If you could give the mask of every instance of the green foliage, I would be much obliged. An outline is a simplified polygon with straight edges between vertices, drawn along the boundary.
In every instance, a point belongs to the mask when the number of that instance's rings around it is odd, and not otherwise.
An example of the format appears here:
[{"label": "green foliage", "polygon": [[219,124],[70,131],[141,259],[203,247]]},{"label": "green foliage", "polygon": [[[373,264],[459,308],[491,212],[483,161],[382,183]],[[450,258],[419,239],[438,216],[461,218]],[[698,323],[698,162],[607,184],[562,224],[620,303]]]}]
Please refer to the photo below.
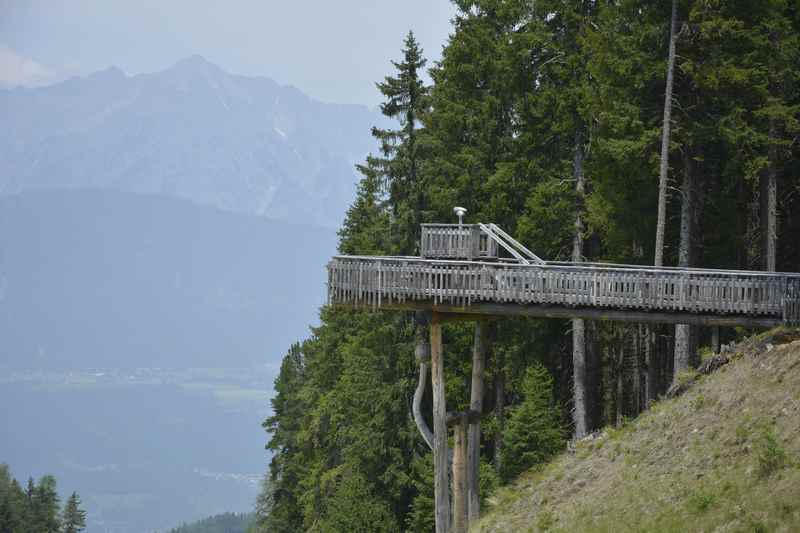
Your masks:
[{"label": "green foliage", "polygon": [[688,503],[691,510],[697,513],[702,513],[711,507],[716,500],[716,496],[712,493],[703,491],[696,491],[691,493],[688,499]]},{"label": "green foliage", "polygon": [[34,489],[28,494],[29,515],[29,519],[33,530],[43,533],[58,533],[60,529],[59,508],[59,497],[56,488],[56,481],[54,477],[49,475],[44,475],[34,487],[29,479],[29,489]]},{"label": "green foliage", "polygon": [[[641,263],[652,261],[670,3],[623,0],[616,2],[497,0],[456,0],[452,31],[437,63],[429,70],[432,87],[422,83],[423,52],[410,32],[391,74],[376,85],[384,97],[381,112],[396,123],[392,128],[372,130],[380,149],[357,167],[363,178],[339,234],[340,253],[398,255],[417,253],[420,222],[451,220],[454,204],[468,208],[467,221],[496,222],[546,259],[565,259],[570,256],[577,212],[584,212],[585,255],[594,260]],[[273,454],[269,475],[258,504],[256,531],[289,531],[363,527],[431,531],[433,527],[432,460],[411,419],[410,404],[417,378],[413,352],[414,328],[411,317],[398,313],[364,313],[322,308],[321,323],[308,340],[290,347],[276,380],[272,415],[264,424]],[[758,182],[769,169],[778,174],[780,233],[778,270],[795,270],[800,258],[796,236],[800,231],[800,144],[796,143],[800,97],[800,11],[785,0],[749,2],[679,2],[680,31],[675,85],[670,178],[674,187],[689,169],[698,177],[696,194],[702,213],[696,235],[695,264],[712,267],[751,267],[758,257],[749,251],[758,246]],[[540,462],[562,447],[572,385],[564,321],[508,320],[499,321],[486,383],[504,386],[500,399],[488,385],[483,407],[489,413],[500,400],[506,405],[507,420],[492,415],[482,422],[482,495],[490,493],[498,479],[489,466],[499,444],[503,481]],[[447,409],[460,410],[468,406],[472,331],[467,324],[448,324],[444,329]],[[574,161],[578,152],[585,154],[586,194],[575,194]],[[668,226],[666,264],[675,264],[678,239],[675,223]],[[608,453],[622,454],[629,427],[612,432]],[[764,465],[777,465],[779,447],[762,438]],[[621,405],[631,391],[616,391],[616,383],[605,383],[604,397]],[[667,219],[677,220],[681,200],[672,187]],[[692,409],[707,410],[710,400],[696,395]],[[602,410],[607,422],[617,420],[614,408]],[[431,412],[430,392],[425,393],[422,412]],[[694,509],[715,505],[698,496]],[[619,414],[634,417],[638,411],[624,407]],[[618,353],[618,337],[607,343]]]},{"label": "green foliage", "polygon": [[5,533],[13,533],[21,530],[24,523],[27,518],[27,502],[25,493],[19,484],[11,475],[7,465],[0,463],[0,532]]},{"label": "green foliage", "polygon": [[523,379],[521,389],[523,400],[511,410],[504,433],[504,443],[501,474],[506,483],[525,470],[542,463],[562,449],[564,442],[564,433],[560,423],[560,411],[552,402],[552,393],[553,381],[548,370],[539,364],[534,364],[528,368]]},{"label": "green foliage", "polygon": [[551,529],[555,524],[555,516],[548,509],[542,509],[537,515],[536,525],[540,531],[547,531]]},{"label": "green foliage", "polygon": [[202,519],[191,524],[185,524],[173,529],[168,533],[247,533],[253,522],[253,515],[249,513],[224,513]]},{"label": "green foliage", "polygon": [[85,511],[80,507],[81,503],[79,496],[74,491],[66,503],[62,513],[59,507],[59,498],[56,488],[56,481],[53,476],[45,475],[37,483],[30,477],[25,490],[11,475],[7,465],[0,463],[0,533],[27,533],[31,532],[44,533],[76,533],[85,529]]},{"label": "green foliage", "polygon": [[378,178],[388,192],[386,207],[391,216],[390,221],[391,244],[398,254],[410,255],[418,248],[419,226],[423,212],[426,208],[421,163],[424,147],[418,137],[418,124],[428,105],[428,90],[422,82],[421,73],[426,63],[413,32],[409,31],[404,42],[402,62],[392,62],[397,72],[395,76],[387,76],[377,87],[386,100],[381,105],[381,111],[385,116],[399,121],[401,127],[397,130],[373,128],[372,134],[380,143],[381,157],[368,156],[366,165],[359,168],[367,180]]},{"label": "green foliage", "polygon": [[784,467],[788,464],[788,457],[784,449],[779,442],[773,428],[767,427],[762,430],[757,443],[756,449],[759,473],[763,478],[771,475]]},{"label": "green foliage", "polygon": [[435,529],[434,510],[434,474],[432,453],[422,456],[416,456],[412,462],[412,473],[414,488],[416,493],[412,502],[411,509],[406,518],[406,527],[408,531],[419,532],[429,532]]},{"label": "green foliage", "polygon": [[319,531],[326,533],[334,533],[345,531],[357,533],[361,532],[365,533],[394,532],[400,531],[390,508],[384,500],[370,491],[370,486],[360,475],[350,472],[346,472],[336,480],[330,497],[326,499],[324,515],[319,525]]},{"label": "green foliage", "polygon": [[362,173],[363,177],[358,186],[356,200],[348,210],[342,227],[338,233],[340,238],[339,251],[344,254],[355,255],[376,255],[385,254],[390,249],[389,232],[390,217],[380,197],[380,187],[377,170],[368,165],[358,165],[358,170]]},{"label": "green foliage", "polygon": [[81,509],[81,502],[80,498],[76,492],[73,492],[68,499],[65,505],[62,516],[63,529],[63,533],[77,533],[86,528],[86,514],[85,510]]}]

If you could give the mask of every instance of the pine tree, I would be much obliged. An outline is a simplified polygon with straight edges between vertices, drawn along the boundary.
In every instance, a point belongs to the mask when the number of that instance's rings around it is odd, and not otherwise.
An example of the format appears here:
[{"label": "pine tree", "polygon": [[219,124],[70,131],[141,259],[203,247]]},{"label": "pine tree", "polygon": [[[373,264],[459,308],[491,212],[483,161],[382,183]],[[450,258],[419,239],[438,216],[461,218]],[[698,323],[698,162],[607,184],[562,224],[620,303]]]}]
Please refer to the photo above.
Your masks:
[{"label": "pine tree", "polygon": [[[340,235],[340,250],[346,253],[414,254],[419,220],[448,221],[453,205],[465,205],[472,220],[497,222],[547,259],[569,259],[579,236],[578,253],[596,260],[643,264],[655,255],[658,189],[652,185],[659,175],[671,2],[594,2],[546,0],[457,0],[453,31],[431,75],[434,82],[429,91],[414,75],[424,65],[417,44],[408,40],[396,73],[378,86],[387,98],[383,112],[401,123],[398,129],[376,130],[382,152],[359,167],[363,178]],[[675,67],[670,143],[673,176],[686,182],[685,240],[673,224],[665,224],[663,264],[682,262],[709,267],[744,266],[743,243],[753,241],[758,258],[772,254],[760,240],[760,199],[765,197],[767,217],[773,211],[769,192],[759,198],[760,183],[775,182],[778,192],[776,223],[766,221],[768,236],[777,230],[775,262],[793,269],[800,257],[796,236],[800,228],[800,144],[790,142],[798,133],[798,10],[782,0],[753,2],[678,2],[678,8],[687,14]],[[264,526],[281,532],[324,527],[359,528],[344,511],[349,508],[373,528],[372,516],[383,516],[385,524],[429,532],[433,518],[431,457],[412,423],[411,406],[417,375],[413,361],[414,328],[408,315],[385,313],[364,313],[322,308],[321,323],[308,340],[289,351],[276,384],[274,415],[266,424],[274,453],[268,499],[274,506]],[[484,412],[511,413],[506,423],[488,416],[482,424],[482,458],[493,458],[496,450],[505,480],[556,451],[563,441],[560,425],[568,423],[574,361],[564,321],[502,320],[488,372],[498,391],[484,397]],[[587,376],[601,374],[606,424],[636,413],[670,378],[672,358],[655,359],[643,332],[601,322],[586,326]],[[468,405],[472,329],[462,324],[444,326],[448,410],[462,410]],[[737,225],[744,212],[752,212],[753,239]],[[665,220],[677,219],[679,202],[670,202],[664,212]],[[603,355],[604,369],[592,367],[591,351]],[[665,330],[658,336],[661,348],[669,347],[673,337]],[[432,409],[427,391],[420,410],[426,415]],[[585,181],[583,195],[576,185],[582,171]],[[598,406],[587,400],[587,415]]]},{"label": "pine tree", "polygon": [[389,214],[386,209],[385,202],[381,200],[378,172],[372,165],[356,165],[363,177],[359,184],[355,201],[347,211],[344,222],[338,233],[340,239],[338,248],[340,253],[352,255],[385,255],[390,253],[391,247],[389,239]]},{"label": "pine tree", "polygon": [[505,429],[501,477],[506,481],[510,481],[517,475],[527,469],[543,462],[562,448],[564,443],[563,431],[560,425],[560,411],[552,402],[553,380],[548,370],[539,364],[533,364],[527,370],[521,383],[522,402],[513,408]]},{"label": "pine tree", "polygon": [[373,173],[380,177],[388,190],[388,204],[391,210],[393,223],[392,237],[398,254],[411,254],[416,249],[421,219],[425,206],[425,192],[421,177],[420,163],[422,148],[418,138],[418,124],[427,107],[427,90],[421,78],[421,72],[427,62],[411,30],[404,41],[403,61],[392,63],[398,73],[394,76],[389,76],[375,85],[385,98],[380,107],[384,116],[400,121],[400,129],[382,129],[374,127],[371,134],[380,142],[381,157],[368,157],[366,166],[360,170],[369,178]]},{"label": "pine tree", "polygon": [[304,463],[309,459],[299,437],[303,416],[307,406],[300,395],[305,373],[305,362],[301,345],[295,343],[284,358],[274,386],[275,395],[271,401],[272,407],[272,416],[265,421],[263,426],[272,436],[266,448],[274,452],[270,465],[269,484],[264,484],[259,499],[271,502],[270,511],[267,515],[257,514],[257,531],[293,531],[302,528],[302,516],[299,499],[300,495],[299,483],[306,470]]},{"label": "pine tree", "polygon": [[4,464],[0,464],[0,533],[16,533],[22,530],[22,526],[24,523],[24,508],[25,494],[16,479],[11,476],[8,466]]},{"label": "pine tree", "polygon": [[31,530],[42,533],[59,533],[61,524],[59,514],[59,498],[56,489],[56,481],[53,476],[45,475],[36,484],[30,477],[25,495],[24,522],[30,525]]},{"label": "pine tree", "polygon": [[344,472],[336,481],[334,490],[331,497],[327,499],[325,514],[319,525],[319,531],[326,533],[350,532],[357,533],[382,533],[399,532],[400,529],[391,510],[384,500],[377,495],[370,492],[369,485],[360,475],[350,472]]},{"label": "pine tree", "polygon": [[81,509],[81,500],[77,493],[73,492],[68,499],[64,507],[62,515],[62,529],[63,533],[77,533],[85,529],[86,525],[86,514],[85,510]]}]

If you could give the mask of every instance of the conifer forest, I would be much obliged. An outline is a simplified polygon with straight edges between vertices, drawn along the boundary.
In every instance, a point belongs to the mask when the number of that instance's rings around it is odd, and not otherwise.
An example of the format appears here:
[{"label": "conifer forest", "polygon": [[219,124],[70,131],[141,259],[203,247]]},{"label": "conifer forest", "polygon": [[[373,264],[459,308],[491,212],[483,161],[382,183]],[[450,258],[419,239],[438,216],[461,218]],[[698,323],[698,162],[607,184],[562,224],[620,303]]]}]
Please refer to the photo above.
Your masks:
[{"label": "conifer forest", "polygon": [[[393,126],[371,130],[380,148],[358,166],[361,182],[339,232],[339,253],[355,255],[419,255],[420,223],[454,221],[453,206],[465,206],[467,222],[495,222],[544,259],[800,272],[800,3],[784,0],[561,1],[541,0],[455,0],[456,14],[440,60],[431,64],[411,31],[377,86],[384,98],[380,109]],[[415,426],[411,407],[419,375],[414,346],[418,325],[413,313],[367,312],[324,306],[311,336],[289,347],[276,380],[272,415],[263,423],[272,459],[256,512],[258,531],[430,531],[434,530],[433,467],[431,452]],[[712,344],[712,330],[698,326],[626,324],[604,321],[513,318],[490,324],[479,454],[482,499],[566,447],[569,441],[638,416],[666,392],[683,370],[698,364],[700,354]],[[473,328],[461,322],[444,325],[447,409],[459,411],[469,408]],[[749,332],[723,327],[718,342],[725,343]],[[422,415],[431,416],[430,385],[422,399]]]},{"label": "conifer forest", "polygon": [[0,0],[0,180],[0,533],[489,533],[794,532],[800,523],[800,0],[373,0],[58,2]]}]

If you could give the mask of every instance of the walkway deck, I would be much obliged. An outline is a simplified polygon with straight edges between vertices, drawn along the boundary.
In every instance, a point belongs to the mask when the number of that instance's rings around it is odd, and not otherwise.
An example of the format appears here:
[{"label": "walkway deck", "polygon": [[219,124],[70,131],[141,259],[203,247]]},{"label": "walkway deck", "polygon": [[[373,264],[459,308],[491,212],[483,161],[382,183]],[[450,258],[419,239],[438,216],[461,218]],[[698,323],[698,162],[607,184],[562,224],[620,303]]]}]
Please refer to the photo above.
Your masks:
[{"label": "walkway deck", "polygon": [[432,259],[412,257],[335,256],[328,265],[328,291],[330,304],[375,309],[424,309],[450,313],[604,319],[640,322],[661,322],[727,326],[734,325],[771,327],[779,324],[800,325],[800,274],[684,268],[659,268],[614,264],[545,262],[538,264]]}]

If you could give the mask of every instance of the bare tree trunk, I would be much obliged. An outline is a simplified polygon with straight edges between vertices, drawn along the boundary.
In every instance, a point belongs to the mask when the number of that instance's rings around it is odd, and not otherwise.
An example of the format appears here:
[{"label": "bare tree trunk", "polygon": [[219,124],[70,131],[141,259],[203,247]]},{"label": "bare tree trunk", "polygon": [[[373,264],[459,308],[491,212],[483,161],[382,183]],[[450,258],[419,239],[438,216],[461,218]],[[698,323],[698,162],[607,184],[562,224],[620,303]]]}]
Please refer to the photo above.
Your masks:
[{"label": "bare tree trunk", "polygon": [[[501,468],[502,460],[501,454],[503,446],[503,435],[505,419],[505,378],[504,359],[501,353],[495,352],[495,366],[494,381],[495,403],[495,415],[497,427],[494,439],[494,463],[495,471],[499,473]],[[492,323],[489,327],[489,337],[493,340],[496,324]]]},{"label": "bare tree trunk", "polygon": [[[654,261],[654,266],[663,266],[667,197],[672,100],[674,80],[674,71],[676,48],[677,0],[672,0],[666,86],[664,103],[662,137],[659,173],[659,187],[656,234]],[[649,350],[648,372],[647,377],[649,382],[646,387],[649,393],[648,402],[653,401],[656,397],[659,386],[656,382],[657,376],[656,366],[660,363],[659,352],[652,344]],[[651,342],[655,334],[654,327],[648,326]]]},{"label": "bare tree trunk", "polygon": [[598,350],[599,346],[598,322],[590,320],[585,322],[586,364],[586,371],[588,392],[587,394],[589,411],[588,412],[588,428],[593,429],[601,426],[600,421],[602,418],[602,398],[601,393],[602,373],[601,358]]},{"label": "bare tree trunk", "polygon": [[641,355],[637,338],[635,334],[636,330],[634,326],[626,323],[623,327],[624,335],[622,341],[624,344],[628,345],[630,366],[631,390],[630,392],[631,396],[630,406],[632,415],[638,415],[641,411],[641,393],[642,389],[641,376]]},{"label": "bare tree trunk", "polygon": [[[585,437],[589,430],[588,412],[589,414],[586,366],[585,324],[583,319],[572,319],[573,359],[573,390],[574,398],[573,417],[575,429],[574,438],[579,439]],[[575,134],[573,172],[576,190],[576,215],[574,227],[572,262],[583,262],[583,235],[584,227],[582,218],[584,202],[585,186],[583,167],[584,155],[582,126],[579,126]]]},{"label": "bare tree trunk", "polygon": [[662,138],[659,177],[659,187],[658,208],[654,265],[663,267],[664,240],[666,217],[667,188],[669,153],[673,83],[676,46],[677,0],[672,0],[672,4],[666,87],[664,105]]},{"label": "bare tree trunk", "polygon": [[766,206],[766,216],[761,218],[761,223],[764,227],[763,231],[764,235],[764,255],[765,270],[773,273],[776,269],[777,241],[777,148],[775,144],[777,137],[777,129],[775,119],[770,119],[769,126],[769,139],[770,143],[768,151],[768,157],[769,159],[766,180],[766,185],[761,194],[767,196],[763,200]]},{"label": "bare tree trunk", "polygon": [[[694,225],[693,220],[695,195],[694,176],[689,148],[685,147],[683,155],[684,165],[682,191],[680,237],[678,267],[691,267],[690,259],[692,254]],[[688,369],[690,364],[692,328],[685,324],[676,324],[675,330],[674,366],[673,381],[679,373]]]},{"label": "bare tree trunk", "polygon": [[617,329],[615,324],[613,337],[614,341],[611,350],[615,357],[616,373],[616,409],[615,424],[619,426],[623,421],[624,391],[624,344],[617,334]]},{"label": "bare tree trunk", "polygon": [[757,270],[763,267],[761,259],[761,253],[763,249],[763,239],[760,234],[764,224],[761,220],[761,211],[765,210],[762,201],[761,189],[766,188],[763,179],[759,179],[758,187],[753,187],[751,200],[747,205],[747,227],[744,239],[746,248],[747,269]]},{"label": "bare tree trunk", "polygon": [[649,325],[643,325],[640,334],[643,338],[643,345],[645,352],[644,356],[646,369],[645,384],[646,405],[649,406],[651,402],[657,398],[658,392],[658,360],[656,354],[655,338],[656,334],[654,327]]},{"label": "bare tree trunk", "polygon": [[452,477],[453,483],[453,510],[452,533],[466,533],[467,529],[467,474],[466,470],[467,464],[467,426],[466,417],[462,416],[458,422],[454,425],[453,463],[452,467],[453,473]]},{"label": "bare tree trunk", "polygon": [[[480,510],[479,478],[480,456],[480,421],[476,420],[470,423],[468,431],[467,456],[467,486],[468,508],[468,521],[470,525],[478,521]],[[470,410],[479,413],[483,412],[484,378],[484,372],[488,341],[488,324],[482,320],[477,320],[475,326],[473,352]]]},{"label": "bare tree trunk", "polygon": [[450,527],[450,506],[448,480],[448,433],[446,421],[446,409],[444,379],[444,366],[442,344],[442,325],[438,313],[433,313],[430,325],[431,365],[433,401],[434,444],[433,448],[434,468],[434,496],[436,533],[449,533]]}]

